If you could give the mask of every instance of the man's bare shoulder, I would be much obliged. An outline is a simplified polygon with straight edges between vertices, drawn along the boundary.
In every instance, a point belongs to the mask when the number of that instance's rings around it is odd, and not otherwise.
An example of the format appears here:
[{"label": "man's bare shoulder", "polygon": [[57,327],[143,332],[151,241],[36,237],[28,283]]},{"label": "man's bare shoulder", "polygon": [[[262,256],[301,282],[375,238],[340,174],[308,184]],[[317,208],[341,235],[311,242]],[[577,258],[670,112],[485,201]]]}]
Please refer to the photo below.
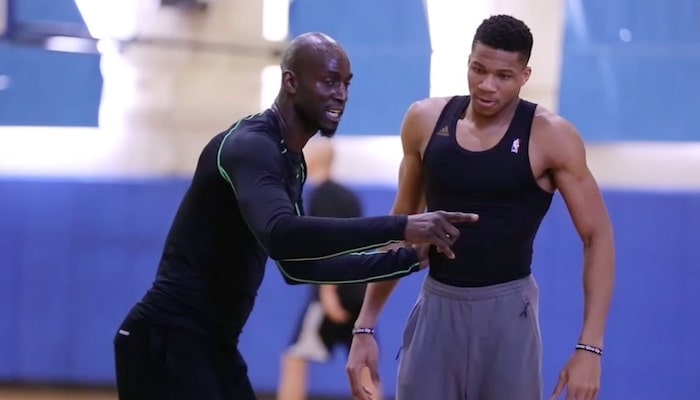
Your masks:
[{"label": "man's bare shoulder", "polygon": [[415,101],[408,107],[403,120],[401,130],[401,136],[405,150],[409,148],[418,153],[422,153],[430,137],[440,114],[451,97],[430,97]]},{"label": "man's bare shoulder", "polygon": [[413,125],[417,125],[423,130],[428,129],[432,130],[440,115],[445,106],[451,97],[429,97],[413,102],[408,108],[405,120]]},{"label": "man's bare shoulder", "polygon": [[409,108],[418,113],[426,113],[433,112],[437,109],[439,113],[452,97],[430,97],[422,99],[413,102]]},{"label": "man's bare shoulder", "polygon": [[578,157],[586,153],[583,141],[576,127],[569,121],[565,118],[543,107],[538,105],[534,117],[531,134],[531,141],[542,153],[549,160],[555,164],[559,164],[569,159]]},{"label": "man's bare shoulder", "polygon": [[537,136],[537,139],[542,139],[550,141],[563,141],[580,140],[579,132],[573,124],[565,118],[538,104],[535,113],[532,128],[532,134]]}]

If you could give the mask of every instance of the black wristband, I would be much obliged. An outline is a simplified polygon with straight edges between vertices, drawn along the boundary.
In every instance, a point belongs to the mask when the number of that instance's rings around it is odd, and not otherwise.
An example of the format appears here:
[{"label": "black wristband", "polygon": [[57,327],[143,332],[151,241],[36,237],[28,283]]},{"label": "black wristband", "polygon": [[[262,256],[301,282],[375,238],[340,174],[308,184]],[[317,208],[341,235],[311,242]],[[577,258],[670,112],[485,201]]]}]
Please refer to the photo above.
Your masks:
[{"label": "black wristband", "polygon": [[589,352],[602,356],[603,351],[601,348],[581,343],[578,344],[574,347],[578,350],[588,351]]},{"label": "black wristband", "polygon": [[375,329],[373,328],[369,328],[364,327],[360,328],[356,328],[352,329],[352,333],[353,335],[360,334],[367,334],[374,335],[375,331]]}]

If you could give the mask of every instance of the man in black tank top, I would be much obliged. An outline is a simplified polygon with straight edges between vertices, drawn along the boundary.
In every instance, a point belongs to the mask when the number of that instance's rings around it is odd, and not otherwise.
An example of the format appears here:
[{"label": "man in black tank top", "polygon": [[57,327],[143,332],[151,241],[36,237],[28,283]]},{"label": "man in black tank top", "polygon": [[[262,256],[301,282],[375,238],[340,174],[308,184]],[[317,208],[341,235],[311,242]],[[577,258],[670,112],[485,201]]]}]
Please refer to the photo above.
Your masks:
[{"label": "man in black tank top", "polygon": [[425,265],[424,246],[406,246],[387,252],[358,252],[403,240],[412,243],[432,243],[451,255],[450,246],[460,235],[453,223],[476,221],[474,214],[436,212],[409,216],[401,215],[361,218],[305,217],[301,197],[307,171],[301,148],[319,131],[325,136],[332,136],[337,128],[348,97],[348,86],[352,77],[349,60],[344,50],[332,39],[322,33],[308,33],[293,39],[284,54],[281,69],[281,89],[272,107],[258,114],[241,119],[225,131],[213,137],[201,152],[191,183],[175,216],[166,240],[153,284],[140,301],[135,304],[117,330],[114,341],[117,389],[121,400],[205,399],[210,400],[253,400],[255,395],[247,374],[247,366],[237,348],[238,338],[251,312],[263,277],[268,256],[275,260],[287,283],[325,283],[344,284],[382,280],[405,276]]},{"label": "man in black tank top", "polygon": [[[531,75],[528,64],[533,42],[529,28],[520,20],[500,14],[484,20],[476,31],[469,60],[469,96],[424,99],[409,106],[400,131],[404,150],[398,190],[392,213],[408,214],[437,209],[475,211],[481,216],[476,224],[460,227],[461,235],[453,247],[455,258],[447,258],[434,248],[429,251],[429,271],[417,301],[409,315],[402,338],[401,357],[397,379],[397,400],[453,399],[484,400],[540,400],[543,395],[541,372],[541,342],[538,318],[538,289],[531,272],[533,241],[557,189],[563,197],[583,245],[584,318],[580,336],[571,340],[576,344],[552,394],[553,399],[566,391],[568,399],[593,400],[599,389],[604,328],[614,281],[614,245],[611,224],[596,181],[586,165],[584,146],[576,129],[565,119],[519,97],[521,88]],[[367,399],[358,378],[361,368],[369,366],[376,378],[377,343],[370,334],[358,334],[354,337],[347,368],[353,393],[358,399]],[[397,280],[369,284],[362,310],[355,324],[356,328],[372,328]]]}]

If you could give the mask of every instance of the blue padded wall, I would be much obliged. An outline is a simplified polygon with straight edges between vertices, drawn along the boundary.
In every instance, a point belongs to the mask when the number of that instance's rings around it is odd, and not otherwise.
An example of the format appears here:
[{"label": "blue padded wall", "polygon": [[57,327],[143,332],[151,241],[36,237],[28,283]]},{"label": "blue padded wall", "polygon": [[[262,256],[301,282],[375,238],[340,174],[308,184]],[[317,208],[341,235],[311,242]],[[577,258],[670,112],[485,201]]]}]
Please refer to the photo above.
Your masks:
[{"label": "blue padded wall", "polygon": [[[8,83],[6,90],[0,90],[0,125],[63,126],[97,126],[99,105],[101,97],[102,79],[99,66],[100,58],[98,54],[83,54],[48,51],[40,46],[24,46],[8,41],[0,41],[0,75],[6,76]],[[41,37],[66,34],[64,32],[86,31],[86,26],[74,0],[9,0],[10,22],[8,36],[12,34],[12,29],[23,29],[25,34],[35,34],[40,33]]]},{"label": "blue padded wall", "polygon": [[119,317],[141,293],[152,277],[164,236],[182,190],[182,183],[167,182],[90,184],[78,182],[44,181],[0,182],[0,233],[2,302],[0,306],[0,325],[0,354],[0,379],[12,379],[69,382],[99,382],[111,379],[110,339]]},{"label": "blue padded wall", "polygon": [[99,65],[100,59],[99,55],[47,51],[41,48],[19,46],[0,42],[0,75],[5,75],[9,80],[8,88],[0,91],[0,125],[59,126],[97,126],[102,87],[102,78]]},{"label": "blue padded wall", "polygon": [[628,140],[700,140],[700,115],[697,111],[700,106],[697,95],[700,91],[700,80],[696,78],[700,67],[700,32],[698,14],[699,0],[679,0],[669,3],[653,0],[624,0],[616,1],[594,0],[565,0],[566,9],[564,41],[559,104],[561,113],[577,125],[587,141]]},{"label": "blue padded wall", "polygon": [[21,23],[25,22],[36,23],[52,23],[76,25],[85,27],[84,21],[80,13],[75,0],[53,0],[49,1],[43,0],[8,0],[12,11],[12,19],[16,22]]},{"label": "blue padded wall", "polygon": [[[13,380],[113,384],[112,340],[117,326],[131,305],[141,297],[153,278],[165,233],[187,183],[181,180],[113,181],[26,180],[1,178],[0,189],[0,381]],[[694,372],[700,352],[700,321],[700,293],[695,287],[700,278],[700,210],[700,192],[647,192],[603,190],[615,226],[618,264],[617,282],[607,332],[601,400],[634,399],[648,400],[690,398],[700,392],[700,384]],[[556,375],[568,356],[579,332],[582,302],[580,277],[581,247],[561,198],[557,196],[536,240],[534,268],[541,290],[541,322],[544,341],[544,375],[547,391],[552,389]],[[287,286],[270,263],[253,315],[241,338],[241,350],[248,362],[251,379],[259,391],[272,391],[276,388],[279,356],[287,344],[308,292],[308,286]],[[389,301],[380,321],[381,373],[388,396],[394,392],[397,351],[404,321],[419,291],[424,272],[403,280]],[[340,349],[330,365],[312,365],[310,371],[311,391],[318,394],[347,394],[344,357]],[[393,188],[357,187],[368,215],[384,214],[390,209],[394,193]]]},{"label": "blue padded wall", "polygon": [[405,112],[410,103],[429,95],[430,58],[430,41],[423,0],[294,0],[290,8],[290,35],[295,36],[308,31],[321,31],[335,38],[345,49],[350,56],[352,68],[355,76],[350,87],[350,100],[338,131],[360,135],[371,134],[395,134],[398,130]]}]

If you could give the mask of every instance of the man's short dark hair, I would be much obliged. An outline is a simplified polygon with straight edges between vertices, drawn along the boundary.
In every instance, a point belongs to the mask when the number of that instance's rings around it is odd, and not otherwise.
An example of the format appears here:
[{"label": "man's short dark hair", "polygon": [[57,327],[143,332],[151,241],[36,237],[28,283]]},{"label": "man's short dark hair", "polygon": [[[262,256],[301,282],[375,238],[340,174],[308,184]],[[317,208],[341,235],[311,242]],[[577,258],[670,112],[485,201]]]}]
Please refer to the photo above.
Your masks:
[{"label": "man's short dark hair", "polygon": [[527,64],[530,58],[533,44],[533,38],[530,29],[524,22],[509,15],[495,15],[483,21],[476,31],[472,45],[472,50],[478,42],[494,49],[519,53],[523,61]]}]

